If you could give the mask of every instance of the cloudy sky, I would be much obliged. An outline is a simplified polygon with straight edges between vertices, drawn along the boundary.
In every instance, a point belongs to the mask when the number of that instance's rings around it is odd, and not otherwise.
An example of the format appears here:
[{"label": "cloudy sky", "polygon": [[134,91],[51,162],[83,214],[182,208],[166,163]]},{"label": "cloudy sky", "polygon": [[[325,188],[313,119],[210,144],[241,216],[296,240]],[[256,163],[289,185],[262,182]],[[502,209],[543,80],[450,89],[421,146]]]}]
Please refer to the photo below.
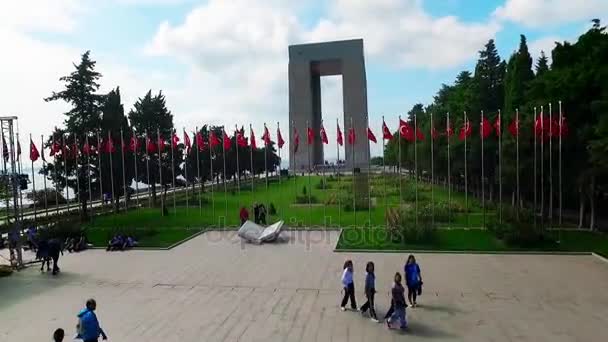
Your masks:
[{"label": "cloudy sky", "polygon": [[[90,50],[103,77],[101,82],[103,92],[120,85],[126,110],[150,89],[165,93],[177,127],[192,127],[206,123],[232,125],[253,123],[255,129],[260,130],[264,122],[286,126],[288,119],[287,77],[288,45],[302,43],[357,38],[364,38],[370,120],[372,128],[379,131],[381,115],[393,117],[405,113],[417,102],[428,103],[441,84],[452,82],[458,72],[473,67],[478,52],[489,38],[495,38],[501,56],[506,59],[517,46],[520,32],[527,35],[531,51],[536,58],[541,50],[550,51],[555,41],[571,40],[587,29],[592,18],[608,19],[608,0],[337,0],[315,1],[275,0],[103,0],[21,0],[3,2],[0,6],[0,41],[3,47],[0,57],[0,115],[18,115],[21,136],[47,134],[56,125],[61,125],[66,104],[46,103],[42,99],[62,86],[57,78],[70,72],[82,52]],[[324,119],[333,122],[341,111],[341,77],[325,77],[322,82]]]}]

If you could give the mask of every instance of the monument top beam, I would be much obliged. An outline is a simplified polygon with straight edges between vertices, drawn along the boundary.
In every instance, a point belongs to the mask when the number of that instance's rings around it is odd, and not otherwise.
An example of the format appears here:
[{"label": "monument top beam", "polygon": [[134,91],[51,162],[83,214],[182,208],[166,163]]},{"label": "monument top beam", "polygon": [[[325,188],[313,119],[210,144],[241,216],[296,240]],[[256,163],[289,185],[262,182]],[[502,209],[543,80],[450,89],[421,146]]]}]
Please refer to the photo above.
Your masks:
[{"label": "monument top beam", "polygon": [[342,60],[356,58],[363,55],[363,39],[353,39],[349,40],[345,40],[329,42],[312,43],[292,45],[289,46],[289,57],[290,61],[313,61],[336,60]]}]

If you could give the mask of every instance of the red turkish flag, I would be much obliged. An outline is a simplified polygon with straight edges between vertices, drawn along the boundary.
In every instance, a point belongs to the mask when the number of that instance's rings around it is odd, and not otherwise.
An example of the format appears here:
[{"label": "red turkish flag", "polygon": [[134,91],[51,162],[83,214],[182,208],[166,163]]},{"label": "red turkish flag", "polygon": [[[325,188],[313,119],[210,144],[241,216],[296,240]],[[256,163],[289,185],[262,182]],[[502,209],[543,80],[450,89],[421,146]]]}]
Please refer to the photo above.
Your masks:
[{"label": "red turkish flag", "polygon": [[38,150],[32,140],[30,140],[30,159],[32,162],[36,161],[39,157],[40,155]]},{"label": "red turkish flag", "polygon": [[248,146],[247,141],[244,136],[242,130],[238,130],[238,128],[236,132],[236,137],[237,145],[241,147],[246,147]]},{"label": "red turkish flag", "polygon": [[85,141],[85,144],[83,146],[82,151],[85,155],[89,156],[91,153],[92,152],[91,147],[88,142],[88,135]]},{"label": "red turkish flag", "polygon": [[162,153],[164,150],[165,145],[164,140],[162,136],[163,135],[158,135],[157,139],[158,151],[160,153]]},{"label": "red turkish flag", "polygon": [[446,134],[448,138],[448,139],[453,136],[454,132],[454,131],[450,124],[448,122],[448,126],[446,128]]},{"label": "red turkish flag", "polygon": [[230,150],[231,146],[231,140],[230,138],[225,131],[224,129],[223,132],[223,147],[226,151]]},{"label": "red turkish flag", "polygon": [[196,141],[196,144],[199,151],[204,151],[206,147],[206,144],[203,138],[203,136],[201,132],[197,132],[195,137]]},{"label": "red turkish flag", "polygon": [[512,136],[515,137],[518,135],[519,135],[520,124],[518,118],[516,118],[509,124],[508,129],[509,131]]},{"label": "red turkish flag", "polygon": [[264,134],[263,132],[262,138],[264,142],[265,146],[267,146],[271,144],[271,140],[269,132],[265,124],[264,127]]},{"label": "red turkish flag", "polygon": [[250,126],[250,145],[252,149],[257,149],[257,146],[255,137],[254,132]]},{"label": "red turkish flag", "polygon": [[146,136],[146,150],[148,154],[151,153],[155,153],[157,149],[156,146],[152,140],[149,136]]},{"label": "red turkish flag", "polygon": [[367,130],[367,134],[368,140],[373,141],[371,142],[377,143],[377,140],[374,134],[370,128],[368,126]]},{"label": "red turkish flag", "polygon": [[546,139],[548,138],[549,134],[549,129],[548,118],[544,116],[545,115],[541,112],[537,117],[535,120],[534,127],[534,133],[536,136],[540,136]]},{"label": "red turkish flag", "polygon": [[341,147],[343,144],[343,137],[342,132],[339,125],[337,125],[337,142]]},{"label": "red turkish flag", "polygon": [[131,138],[130,139],[129,149],[130,151],[136,153],[139,148],[139,140],[135,134],[132,134]]},{"label": "red turkish flag", "polygon": [[183,131],[184,137],[184,144],[186,148],[188,155],[190,152],[192,147],[191,140],[189,136],[185,130]]},{"label": "red turkish flag", "polygon": [[215,148],[216,146],[220,145],[220,142],[215,133],[213,130],[210,130],[209,137],[209,144],[211,148]]},{"label": "red turkish flag", "polygon": [[324,144],[328,144],[328,138],[324,127],[322,123],[321,125],[320,132],[321,140]]},{"label": "red turkish flag", "polygon": [[314,134],[313,130],[309,127],[307,129],[307,142],[309,145],[313,143],[314,139]]},{"label": "red turkish flag", "polygon": [[469,137],[470,136],[472,132],[472,128],[470,123],[469,120],[466,120],[463,126],[464,127],[461,127],[459,134],[459,140],[463,140]]},{"label": "red turkish flag", "polygon": [[483,139],[486,139],[492,132],[492,126],[485,116],[482,116],[480,126],[480,134]]},{"label": "red turkish flag", "polygon": [[383,121],[382,129],[383,133],[383,139],[387,140],[391,140],[393,137],[393,135],[390,130],[387,126],[385,122]]},{"label": "red turkish flag", "polygon": [[57,142],[54,139],[53,142],[51,146],[51,149],[49,155],[52,156],[53,156],[60,151],[61,151],[61,145]]},{"label": "red turkish flag", "polygon": [[108,140],[106,141],[105,148],[105,152],[108,153],[113,153],[115,152],[115,148],[113,140],[111,136],[109,134],[108,136]]},{"label": "red turkish flag", "polygon": [[277,128],[277,141],[279,149],[280,149],[284,146],[285,142],[282,136],[281,132],[279,128]]},{"label": "red turkish flag", "polygon": [[79,149],[78,144],[76,138],[73,143],[71,151],[72,155],[70,156],[74,159],[77,159],[79,155]]},{"label": "red turkish flag", "polygon": [[175,130],[172,135],[172,139],[171,140],[173,149],[177,149],[179,141],[180,141],[179,137],[176,135]]},{"label": "red turkish flag", "polygon": [[294,126],[294,143],[293,150],[294,154],[297,153],[299,147],[300,141],[300,137],[298,132],[296,128]]},{"label": "red turkish flag", "polygon": [[422,131],[422,130],[419,129],[419,127],[417,127],[416,132],[416,137],[418,141],[424,141],[425,139],[425,137]]},{"label": "red turkish flag", "polygon": [[401,136],[402,137],[406,139],[407,141],[412,142],[415,140],[413,129],[411,127],[408,123],[400,119],[399,131]]},{"label": "red turkish flag", "polygon": [[350,127],[348,133],[348,143],[351,145],[353,145],[356,141],[355,131],[353,127]]}]

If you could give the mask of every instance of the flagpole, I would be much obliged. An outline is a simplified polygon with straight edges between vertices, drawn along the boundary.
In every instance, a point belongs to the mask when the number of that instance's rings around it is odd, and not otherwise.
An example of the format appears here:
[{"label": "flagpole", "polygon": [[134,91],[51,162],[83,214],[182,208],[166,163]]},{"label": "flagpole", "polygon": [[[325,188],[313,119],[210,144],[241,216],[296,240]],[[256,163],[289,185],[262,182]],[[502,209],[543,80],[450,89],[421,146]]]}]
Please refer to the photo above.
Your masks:
[{"label": "flagpole", "polygon": [[125,148],[123,132],[122,128],[120,129],[121,139],[121,149],[122,169],[123,185],[124,197],[124,201],[125,211],[129,210],[128,209],[127,192],[126,178],[125,163],[124,153],[125,155]]},{"label": "flagpole", "polygon": [[[36,206],[36,194],[35,183],[35,179],[34,174],[35,176],[34,167],[34,159],[33,161],[30,157],[31,161],[32,183],[34,197],[33,195],[34,220],[35,222],[37,217]],[[32,136],[30,132],[30,153],[31,155],[32,145],[34,144],[32,140]]]},{"label": "flagpole", "polygon": [[544,107],[545,106],[541,105],[541,132],[540,149],[541,153],[540,160],[541,171],[540,178],[541,195],[540,204],[541,218],[540,216],[541,222],[541,228],[544,228]]},{"label": "flagpole", "polygon": [[417,119],[417,115],[418,114],[414,113],[414,126],[415,131],[414,148],[414,160],[415,166],[414,164],[415,178],[415,222],[416,228],[418,225],[418,177],[417,156],[417,150],[418,132]]},{"label": "flagpole", "polygon": [[[214,189],[214,183],[215,179],[213,169],[213,148],[216,146],[212,146],[210,139],[209,140],[210,162],[210,173],[211,187],[210,192],[211,190],[212,208],[212,216],[213,216],[212,220],[215,221],[216,218],[215,213]],[[208,134],[210,138],[210,136],[213,131],[211,126],[208,126],[209,128]]]},{"label": "flagpole", "polygon": [[65,191],[66,195],[66,199],[67,207],[66,212],[69,216],[70,209],[69,190],[68,183],[67,162],[67,157],[65,141],[65,135],[66,134],[62,133],[62,145],[63,147],[62,152],[64,164],[64,170],[66,185]]},{"label": "flagpole", "polygon": [[481,118],[480,123],[482,133],[480,134],[481,142],[481,181],[482,203],[482,215],[483,221],[482,228],[485,228],[485,213],[486,215],[485,208],[485,178],[484,171],[485,167],[484,162],[484,141],[485,139],[483,131],[485,129],[484,114],[483,110],[481,110]]},{"label": "flagpole", "polygon": [[[21,174],[22,167],[21,162],[21,156],[19,135],[19,131],[18,120],[17,123],[17,131],[16,135],[17,145],[18,150],[17,153],[17,163],[18,173]],[[23,220],[24,211],[23,209],[22,192],[20,186],[19,189],[19,198],[20,216],[21,220]],[[34,212],[34,217],[35,215],[35,210]]]},{"label": "flagpole", "polygon": [[[269,191],[268,168],[267,161],[268,149],[270,144],[266,142],[269,141],[269,137],[264,138],[264,146],[265,144],[264,151],[264,156],[265,176],[266,196],[268,202]],[[267,128],[265,122],[264,124],[264,130],[265,134],[267,132]],[[269,201],[268,203],[268,207],[270,206]],[[268,213],[269,215],[269,210]]]},{"label": "flagpole", "polygon": [[[278,146],[278,154],[279,160],[278,169],[278,174],[279,186],[281,183],[281,148],[282,147]],[[280,128],[278,120],[277,123],[277,146],[278,144],[278,135],[280,131]]]},{"label": "flagpole", "polygon": [[225,205],[224,226],[228,225],[227,224],[227,211],[228,213],[227,204],[227,189],[226,168],[226,151],[224,139],[226,138],[225,135],[226,135],[224,126],[222,126],[222,138],[223,160],[223,175],[224,193]]},{"label": "flagpole", "polygon": [[76,151],[74,156],[75,158],[76,180],[76,185],[77,187],[76,192],[77,200],[78,212],[81,213],[82,207],[80,206],[81,198],[80,188],[79,175],[79,148],[78,141],[76,135],[74,137],[74,143],[75,141],[74,147]]},{"label": "flagpole", "polygon": [[401,133],[402,129],[401,124],[401,116],[399,116],[399,124],[398,145],[398,166],[397,171],[398,169],[399,189],[399,208],[401,211],[403,198],[402,193],[402,187],[401,166],[401,158],[402,160],[401,151]]},{"label": "flagpole", "polygon": [[139,196],[138,179],[137,158],[139,139],[136,135],[135,131],[133,129],[132,131],[132,140],[133,138],[135,143],[134,148],[133,156],[134,162],[135,186],[136,188],[135,192],[136,194],[135,198],[136,202],[136,208],[139,209]]},{"label": "flagpole", "polygon": [[150,180],[149,165],[150,157],[148,149],[148,146],[150,138],[149,138],[147,129],[145,130],[146,138],[146,148],[145,146],[146,154],[146,163],[147,183],[147,190],[148,204],[149,204],[148,208],[152,208],[152,200],[150,188],[151,186]]},{"label": "flagpole", "polygon": [[297,190],[296,169],[296,163],[295,156],[296,152],[295,147],[296,132],[295,123],[293,120],[291,123],[292,126],[291,131],[295,138],[291,139],[291,143],[294,145],[289,148],[293,151],[292,155],[293,155],[292,163],[294,182],[294,201],[298,202],[297,201]]},{"label": "flagpole", "polygon": [[[337,190],[338,195],[336,196],[338,200],[338,226],[341,227],[341,196],[339,196],[339,192],[341,191],[341,187],[340,166],[340,144],[338,143],[336,144],[337,150],[337,159],[336,168],[337,172],[338,188],[338,192]],[[336,118],[337,129],[337,133],[339,133],[339,125],[338,118]]]},{"label": "flagpole", "polygon": [[552,158],[552,148],[553,134],[552,121],[552,103],[549,103],[549,127],[550,131],[549,138],[549,206],[548,215],[550,228],[553,228],[553,181]]},{"label": "flagpole", "polygon": [[[184,176],[185,180],[186,198],[186,212],[188,215],[189,207],[189,196],[188,189],[189,185],[188,184],[187,169],[188,157],[189,151],[187,150],[185,144],[184,147],[184,151],[186,152],[184,155]],[[183,127],[184,141],[184,145],[187,135],[187,134],[185,130],[185,127]]]},{"label": "flagpole", "polygon": [[516,138],[516,189],[517,209],[516,211],[517,215],[518,220],[519,218],[519,211],[521,202],[520,199],[520,183],[519,156],[519,111],[520,110],[516,109],[516,129],[517,127],[516,133],[517,131]]},{"label": "flagpole", "polygon": [[[351,147],[352,155],[352,165],[353,187],[353,206],[354,220],[354,224],[355,228],[357,226],[356,197],[356,191],[355,170],[355,144],[356,142],[354,137],[352,140],[352,149]],[[350,118],[350,128],[353,132],[353,136],[355,136],[354,131],[352,115]],[[350,135],[351,131],[349,131],[349,141],[351,140]]]},{"label": "flagpole", "polygon": [[[371,153],[369,139],[367,139],[367,143],[368,147],[367,149],[368,153],[368,215],[369,225],[370,229],[372,227],[371,216],[371,206],[372,204],[371,197]],[[366,118],[367,128],[369,131],[369,116],[367,114]]]},{"label": "flagpole", "polygon": [[[253,145],[254,144],[250,143],[250,157],[251,183],[251,189],[252,195],[253,197],[254,189],[254,182],[255,176],[253,164]],[[252,125],[250,123],[250,140],[252,139],[253,135]],[[253,141],[255,141],[254,138]]]},{"label": "flagpole", "polygon": [[96,132],[97,137],[98,155],[98,163],[99,175],[99,179],[100,187],[99,185],[100,197],[100,208],[103,213],[104,205],[103,186],[102,175],[101,160],[102,148],[99,148],[103,146],[102,141],[100,137],[99,131]]},{"label": "flagpole", "polygon": [[466,214],[467,228],[469,227],[468,198],[468,188],[467,165],[467,138],[468,134],[467,130],[470,123],[467,122],[467,118],[466,111],[464,111],[464,125],[465,131],[464,138],[464,165],[465,199],[465,208]]},{"label": "flagpole", "polygon": [[[110,162],[111,182],[111,205],[113,206],[115,190],[114,188],[113,165],[113,151],[111,150],[115,147],[113,147],[113,140],[112,142],[112,149],[110,149],[109,147],[107,153],[108,151]],[[108,143],[110,143],[111,139],[111,134],[109,130],[108,131]]]},{"label": "flagpole", "polygon": [[161,201],[161,212],[164,217],[165,210],[164,195],[164,186],[162,178],[162,155],[161,146],[164,145],[164,141],[162,141],[159,128],[157,128],[157,142],[158,156],[159,178],[160,193]]},{"label": "flagpole", "polygon": [[[49,215],[48,207],[47,190],[46,177],[46,173],[45,171],[43,179],[44,195],[45,215],[47,219]],[[44,139],[43,135],[41,135],[41,155],[44,156]],[[46,162],[44,157],[42,159],[43,163],[43,167],[46,170],[45,166]]]},{"label": "flagpole", "polygon": [[93,217],[93,210],[92,197],[91,178],[91,174],[90,155],[91,151],[89,142],[88,138],[89,138],[87,133],[85,136],[85,143],[87,147],[87,180],[88,184],[89,202],[89,207],[91,218]]},{"label": "flagpole", "polygon": [[[321,145],[322,147],[323,162],[322,163],[322,182],[323,192],[324,194],[326,190],[325,173],[325,162],[324,147],[325,143],[322,141]],[[327,206],[323,205],[323,226],[326,227],[326,207]],[[323,120],[321,120],[321,127],[323,127],[323,131],[324,129]],[[325,131],[322,132],[326,135]],[[323,137],[320,138],[323,139]]]},{"label": "flagpole", "polygon": [[238,199],[238,207],[240,211],[241,188],[240,190],[240,177],[239,160],[239,156],[238,152],[239,148],[238,137],[239,132],[238,131],[238,127],[235,123],[235,131],[236,137],[235,135],[236,149],[236,166],[237,174],[236,179],[237,179]]},{"label": "flagpole", "polygon": [[[386,184],[385,151],[385,137],[384,133],[385,121],[384,116],[382,116],[383,127],[382,128],[382,163],[383,185],[383,192],[385,212],[386,212],[387,208],[387,188]],[[385,214],[385,228],[388,228],[388,219]]]},{"label": "flagpole", "polygon": [[[311,196],[312,189],[311,184],[311,165],[310,146],[310,142],[307,141],[307,145],[308,167],[308,197],[309,219],[309,229],[312,225],[312,215]],[[306,123],[307,127],[307,138],[308,140],[308,135],[309,123],[307,119]]]},{"label": "flagpole", "polygon": [[537,107],[534,107],[534,135],[533,133],[534,139],[534,193],[534,227],[536,231],[537,221],[537,138],[536,129],[537,111]]},{"label": "flagpole", "polygon": [[558,170],[559,196],[559,227],[562,228],[562,133],[563,135],[562,128],[563,124],[562,103],[561,99],[558,103],[559,107],[559,146],[558,163],[559,161]]},{"label": "flagpole", "polygon": [[173,132],[173,136],[171,138],[171,159],[172,165],[171,163],[172,179],[172,190],[173,194],[174,214],[178,213],[177,212],[176,207],[176,199],[175,178],[175,172],[174,151],[175,145],[174,141],[174,137],[176,137],[176,132],[174,128]]},{"label": "flagpole", "polygon": [[450,165],[451,167],[450,148],[450,129],[451,129],[449,117],[449,112],[447,112],[446,117],[447,118],[446,123],[447,151],[447,171],[448,193],[448,220],[451,228],[451,209],[452,205],[451,200],[451,170]]},{"label": "flagpole", "polygon": [[431,198],[432,226],[434,227],[435,223],[434,210],[434,138],[433,133],[434,131],[433,112],[430,113],[431,125],[431,143],[430,141],[431,149]]},{"label": "flagpole", "polygon": [[199,215],[202,215],[202,186],[204,182],[201,177],[200,170],[200,149],[203,146],[199,146],[199,142],[197,138],[196,138],[200,133],[198,127],[196,127],[196,136],[195,134],[196,143],[197,149],[196,147],[197,171],[197,177],[199,181]]},{"label": "flagpole", "polygon": [[499,147],[498,154],[498,160],[499,182],[499,223],[502,223],[502,126],[501,111],[499,108],[498,113],[498,122],[499,124],[497,128],[499,133],[498,136]]}]

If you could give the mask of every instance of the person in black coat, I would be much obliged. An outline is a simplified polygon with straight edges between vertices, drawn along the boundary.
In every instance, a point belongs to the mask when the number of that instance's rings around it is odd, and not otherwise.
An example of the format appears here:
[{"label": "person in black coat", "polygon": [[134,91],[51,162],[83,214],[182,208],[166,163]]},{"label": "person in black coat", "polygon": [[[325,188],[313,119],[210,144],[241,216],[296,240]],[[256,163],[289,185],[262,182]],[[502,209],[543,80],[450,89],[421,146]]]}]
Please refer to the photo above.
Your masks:
[{"label": "person in black coat", "polygon": [[61,241],[58,239],[54,238],[49,240],[48,241],[48,255],[53,261],[53,270],[51,274],[56,275],[60,270],[58,266],[59,253],[63,254],[63,252],[61,246]]}]

